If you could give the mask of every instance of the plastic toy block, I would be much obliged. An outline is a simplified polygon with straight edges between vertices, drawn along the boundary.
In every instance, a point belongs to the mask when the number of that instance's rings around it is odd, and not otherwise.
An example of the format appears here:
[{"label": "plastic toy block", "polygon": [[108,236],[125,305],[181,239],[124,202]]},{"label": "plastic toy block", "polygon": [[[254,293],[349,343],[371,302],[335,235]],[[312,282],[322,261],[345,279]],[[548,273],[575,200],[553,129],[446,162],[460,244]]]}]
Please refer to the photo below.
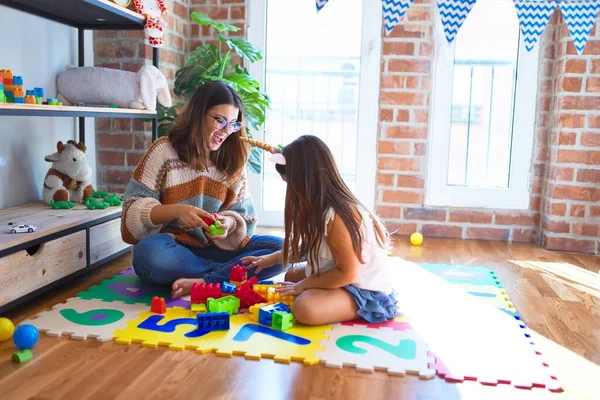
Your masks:
[{"label": "plastic toy block", "polygon": [[229,293],[234,294],[236,290],[236,285],[228,282],[223,282],[222,289],[224,293]]},{"label": "plastic toy block", "polygon": [[1,89],[0,91],[0,103],[6,103],[6,97],[3,91]]},{"label": "plastic toy block", "polygon": [[74,202],[64,201],[57,201],[51,200],[50,203],[50,207],[51,205],[52,209],[70,209],[74,207],[75,205],[75,203]]},{"label": "plastic toy block", "polygon": [[162,297],[155,296],[152,298],[151,307],[151,312],[155,313],[162,314],[166,313],[166,306],[165,299]]},{"label": "plastic toy block", "polygon": [[236,291],[235,296],[239,298],[241,303],[241,308],[249,308],[257,303],[261,303],[265,302],[265,299],[257,293],[253,291],[251,285],[245,284],[241,285]]},{"label": "plastic toy block", "polygon": [[261,280],[263,281],[259,281],[258,284],[269,285],[273,285],[274,283],[274,281],[268,280]]},{"label": "plastic toy block", "polygon": [[26,350],[21,350],[14,353],[13,353],[12,357],[12,361],[15,362],[20,363],[24,363],[29,361],[33,359],[33,355],[31,351],[28,349],[24,349]]},{"label": "plastic toy block", "polygon": [[268,305],[267,303],[258,303],[249,307],[249,317],[252,321],[257,322],[258,322],[258,316],[260,308],[261,308]]},{"label": "plastic toy block", "polygon": [[222,235],[226,233],[226,230],[222,228],[220,228],[221,223],[220,221],[216,221],[215,223],[209,226],[209,229],[211,236]]},{"label": "plastic toy block", "polygon": [[203,222],[210,227],[210,225],[214,224],[218,219],[218,218],[217,214],[213,213],[211,213],[209,214],[213,217],[212,218],[206,217],[202,217]]},{"label": "plastic toy block", "polygon": [[249,286],[251,288],[253,288],[254,285],[257,284],[258,280],[259,279],[255,276],[253,276],[244,283],[242,284]]},{"label": "plastic toy block", "polygon": [[13,103],[23,104],[25,103],[25,99],[22,97],[16,97],[13,99]]},{"label": "plastic toy block", "polygon": [[208,298],[218,299],[222,297],[221,286],[220,284],[216,284],[208,283],[210,284],[201,283],[203,284],[194,283],[192,287],[191,294],[191,303],[194,304],[202,303],[206,303]]},{"label": "plastic toy block", "polygon": [[5,92],[6,97],[14,97],[12,87],[12,85],[9,89],[5,84],[4,94]]},{"label": "plastic toy block", "polygon": [[281,311],[291,313],[291,309],[286,305],[282,303],[278,303],[263,307],[259,309],[259,315],[258,322],[263,325],[272,326],[272,317],[274,312]]},{"label": "plastic toy block", "polygon": [[36,100],[36,104],[41,105],[43,102],[41,97],[37,97]]},{"label": "plastic toy block", "polygon": [[234,296],[226,296],[219,299],[215,299],[209,298],[207,302],[208,311],[212,313],[225,312],[229,313],[231,315],[239,313],[240,303],[240,299]]},{"label": "plastic toy block", "polygon": [[237,287],[235,288],[239,288],[248,281],[245,280],[240,282],[241,281],[230,280],[230,283],[235,285]]},{"label": "plastic toy block", "polygon": [[230,330],[230,317],[229,313],[225,312],[220,312],[218,313],[213,313],[199,314],[196,316],[197,326],[197,330],[201,332],[208,332],[218,330]]},{"label": "plastic toy block", "polygon": [[287,330],[293,327],[293,314],[287,312],[277,311],[272,314],[272,328],[283,331]]},{"label": "plastic toy block", "polygon": [[58,99],[56,98],[47,98],[47,100],[48,104],[53,103],[57,103],[58,101]]},{"label": "plastic toy block", "polygon": [[23,85],[23,80],[22,76],[14,76],[13,79],[13,85]]},{"label": "plastic toy block", "polygon": [[25,103],[28,104],[36,104],[36,100],[35,96],[29,95],[25,97]]},{"label": "plastic toy block", "polygon": [[105,209],[109,207],[109,204],[103,201],[101,201],[93,197],[87,197],[85,201],[84,200],[84,204],[88,209],[92,210],[101,209]]},{"label": "plastic toy block", "polygon": [[190,307],[190,313],[192,317],[194,317],[198,314],[201,314],[206,313],[207,310],[205,305],[203,304],[191,304]]},{"label": "plastic toy block", "polygon": [[247,268],[241,265],[237,265],[233,267],[232,268],[230,274],[230,281],[241,282],[243,282],[247,280]]},{"label": "plastic toy block", "polygon": [[3,81],[0,81],[0,91],[3,91],[4,89],[4,85]]},{"label": "plastic toy block", "polygon": [[44,97],[45,93],[44,88],[39,87],[35,87],[33,90],[35,96],[40,98]]},{"label": "plastic toy block", "polygon": [[25,94],[24,90],[22,86],[15,86],[13,90],[13,95],[15,98],[18,97],[24,97],[25,95]]},{"label": "plastic toy block", "polygon": [[273,304],[281,302],[289,306],[293,304],[295,300],[295,296],[283,296],[275,291],[276,286],[277,288],[281,284],[259,284],[254,284],[253,289],[254,291],[262,296],[266,300],[268,304]]},{"label": "plastic toy block", "polygon": [[[0,70],[0,75],[5,84],[12,84],[13,80],[13,75],[12,70],[8,69],[2,69],[4,70]],[[5,82],[8,81],[9,81],[9,83]]]}]

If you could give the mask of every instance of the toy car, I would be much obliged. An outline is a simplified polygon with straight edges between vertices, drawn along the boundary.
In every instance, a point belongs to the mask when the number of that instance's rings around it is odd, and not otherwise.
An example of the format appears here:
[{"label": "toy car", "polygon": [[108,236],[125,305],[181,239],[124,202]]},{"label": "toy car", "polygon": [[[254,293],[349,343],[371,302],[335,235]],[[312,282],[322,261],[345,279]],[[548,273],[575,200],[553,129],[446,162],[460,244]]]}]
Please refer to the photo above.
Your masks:
[{"label": "toy car", "polygon": [[22,224],[20,225],[14,225],[9,228],[8,232],[12,234],[17,233],[29,233],[36,232],[38,228],[32,225]]}]

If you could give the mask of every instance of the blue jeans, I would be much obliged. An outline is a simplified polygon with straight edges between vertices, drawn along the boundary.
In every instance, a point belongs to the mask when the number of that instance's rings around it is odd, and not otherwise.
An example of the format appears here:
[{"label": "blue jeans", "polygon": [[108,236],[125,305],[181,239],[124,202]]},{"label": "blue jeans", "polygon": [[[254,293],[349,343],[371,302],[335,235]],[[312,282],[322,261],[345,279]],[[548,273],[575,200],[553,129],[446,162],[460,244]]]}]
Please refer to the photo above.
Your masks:
[{"label": "blue jeans", "polygon": [[[229,280],[230,271],[233,266],[241,264],[240,259],[247,256],[260,256],[270,254],[283,248],[283,238],[272,236],[266,236],[257,235],[253,236],[244,248],[236,252],[225,251],[213,246],[204,248],[187,247],[176,241],[171,235],[159,233],[145,237],[135,247],[133,253],[133,264],[135,272],[142,281],[153,284],[170,284],[180,278],[201,278],[208,283],[221,283]],[[262,271],[256,276],[261,280],[267,279],[277,275],[285,270],[281,265],[275,265]],[[248,278],[255,275],[255,269],[250,269],[248,273]]]}]

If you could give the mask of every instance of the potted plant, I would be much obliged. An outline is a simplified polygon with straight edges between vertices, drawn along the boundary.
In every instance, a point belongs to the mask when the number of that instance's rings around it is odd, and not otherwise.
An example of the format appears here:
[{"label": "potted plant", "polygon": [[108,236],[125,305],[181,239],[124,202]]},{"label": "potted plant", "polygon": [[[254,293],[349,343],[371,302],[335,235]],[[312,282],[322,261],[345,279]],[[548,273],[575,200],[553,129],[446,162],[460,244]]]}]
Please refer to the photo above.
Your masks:
[{"label": "potted plant", "polygon": [[[178,70],[175,76],[174,93],[186,99],[190,98],[198,87],[209,81],[222,81],[233,87],[239,94],[243,102],[248,134],[250,137],[252,130],[257,130],[265,123],[265,113],[270,104],[270,98],[260,90],[258,81],[250,75],[242,63],[246,62],[253,63],[262,58],[261,50],[243,38],[230,38],[224,35],[225,32],[234,32],[240,30],[235,26],[215,21],[206,15],[194,11],[190,15],[191,20],[202,26],[208,26],[215,30],[218,38],[218,44],[208,43],[196,48],[187,55],[184,67]],[[169,128],[177,116],[177,110],[182,104],[167,108],[159,105],[158,111],[159,127],[159,136],[167,135]],[[250,169],[257,173],[261,172],[261,157],[260,149],[253,146],[249,161]]]}]

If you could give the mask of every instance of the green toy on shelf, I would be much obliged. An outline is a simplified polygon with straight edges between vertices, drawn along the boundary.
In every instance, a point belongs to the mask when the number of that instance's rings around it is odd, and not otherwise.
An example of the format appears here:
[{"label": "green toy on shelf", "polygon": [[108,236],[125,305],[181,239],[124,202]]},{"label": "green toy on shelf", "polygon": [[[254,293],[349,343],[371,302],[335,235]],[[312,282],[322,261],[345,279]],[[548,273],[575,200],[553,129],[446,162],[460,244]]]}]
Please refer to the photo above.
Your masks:
[{"label": "green toy on shelf", "polygon": [[75,203],[74,202],[66,201],[57,201],[51,200],[50,202],[50,206],[54,209],[70,209],[74,207],[75,205]]},{"label": "green toy on shelf", "polygon": [[100,209],[105,209],[109,207],[109,204],[103,201],[101,201],[93,197],[88,197],[85,201],[84,203],[87,208],[91,210]]},{"label": "green toy on shelf", "polygon": [[105,203],[109,204],[109,206],[118,206],[122,205],[122,200],[117,193],[113,193],[112,195],[109,195],[105,197],[103,199]]},{"label": "green toy on shelf", "polygon": [[109,196],[109,193],[105,191],[94,191],[93,193],[93,197],[96,198],[104,198]]}]

